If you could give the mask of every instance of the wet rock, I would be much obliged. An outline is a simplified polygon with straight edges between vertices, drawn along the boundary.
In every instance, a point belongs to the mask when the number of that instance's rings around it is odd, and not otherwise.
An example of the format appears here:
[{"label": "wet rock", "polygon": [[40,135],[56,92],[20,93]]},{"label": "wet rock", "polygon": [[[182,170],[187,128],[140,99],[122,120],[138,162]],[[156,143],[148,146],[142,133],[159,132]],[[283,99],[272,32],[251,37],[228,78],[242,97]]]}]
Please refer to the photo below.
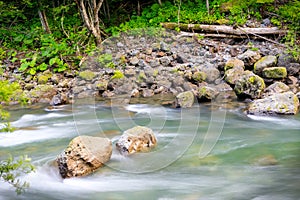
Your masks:
[{"label": "wet rock", "polygon": [[32,99],[34,101],[31,103],[38,102],[42,102],[40,101],[41,99],[43,103],[49,103],[54,95],[58,94],[57,93],[56,89],[51,85],[37,85],[37,86],[30,90],[28,94],[28,97]]},{"label": "wet rock", "polygon": [[204,86],[200,87],[197,91],[197,97],[200,102],[205,101],[210,101],[214,99],[215,99],[219,92],[218,93],[217,89],[207,86]]},{"label": "wet rock", "polygon": [[225,64],[224,70],[226,71],[233,68],[243,68],[244,70],[245,65],[244,67],[244,62],[241,60],[235,58],[233,59],[228,60]]},{"label": "wet rock", "polygon": [[292,114],[294,115],[298,113],[299,104],[299,100],[295,94],[291,92],[284,92],[286,93],[282,93],[274,94],[263,99],[259,99],[255,100],[251,103],[250,104],[248,110],[248,114],[262,115],[269,114],[288,114],[288,115]]},{"label": "wet rock", "polygon": [[194,93],[191,91],[185,91],[187,92],[183,92],[177,95],[174,103],[174,106],[177,108],[181,107],[182,108],[186,108],[191,107],[194,103]]},{"label": "wet rock", "polygon": [[59,169],[60,175],[64,178],[76,177],[83,176],[90,174],[94,171],[99,168],[110,159],[112,152],[112,144],[110,140],[106,138],[87,136],[78,136],[71,141],[66,149],[57,157],[56,161]]},{"label": "wet rock", "polygon": [[287,76],[287,71],[285,67],[270,67],[268,68],[264,68],[262,72],[262,76],[266,78],[274,78],[272,79],[286,78]]},{"label": "wet rock", "polygon": [[131,97],[139,97],[140,93],[138,89],[137,90],[136,88],[132,90],[131,93]]},{"label": "wet rock", "polygon": [[257,75],[250,71],[245,71],[241,77],[235,83],[235,85],[234,90],[238,97],[243,99],[244,98],[251,98],[253,99],[260,98],[261,95],[265,88],[265,84],[263,79]]},{"label": "wet rock", "polygon": [[258,74],[260,75],[265,68],[274,67],[276,65],[277,61],[277,60],[276,56],[274,56],[268,55],[270,56],[265,56],[263,57],[254,64],[254,73]]},{"label": "wet rock", "polygon": [[137,126],[132,128],[125,131],[120,138],[116,144],[116,146],[119,152],[123,155],[127,155],[132,154],[138,152],[147,152],[149,151],[157,145],[157,140],[155,135],[151,129],[147,127],[139,126]]},{"label": "wet rock", "polygon": [[255,63],[261,58],[261,56],[258,51],[247,50],[247,51],[237,57],[239,59],[243,61],[245,66],[246,67],[250,69],[254,64]]},{"label": "wet rock", "polygon": [[61,105],[62,103],[62,101],[61,94],[56,94],[58,95],[53,96],[52,101],[51,99],[50,105],[53,106]]},{"label": "wet rock", "polygon": [[151,89],[145,88],[144,90],[143,88],[142,95],[144,97],[152,97],[154,95],[154,91]]},{"label": "wet rock", "polygon": [[94,87],[98,90],[103,91],[107,90],[108,85],[108,81],[104,79],[100,79],[102,80],[99,80],[94,83]]},{"label": "wet rock", "polygon": [[278,163],[277,159],[272,155],[263,155],[265,156],[261,156],[254,159],[253,163],[256,165],[260,166],[264,166],[277,165]]}]

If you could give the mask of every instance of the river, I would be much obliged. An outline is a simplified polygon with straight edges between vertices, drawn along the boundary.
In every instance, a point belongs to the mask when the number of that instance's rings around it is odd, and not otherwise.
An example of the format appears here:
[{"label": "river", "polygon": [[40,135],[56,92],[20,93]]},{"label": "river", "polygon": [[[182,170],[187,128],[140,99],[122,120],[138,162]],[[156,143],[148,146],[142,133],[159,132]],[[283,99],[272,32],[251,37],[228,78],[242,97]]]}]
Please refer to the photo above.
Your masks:
[{"label": "river", "polygon": [[[30,183],[30,188],[20,195],[16,195],[13,188],[5,183],[1,183],[0,190],[0,199],[28,199],[35,200],[52,199],[149,199],[192,199],[250,199],[261,200],[268,199],[300,199],[300,115],[291,116],[258,117],[245,115],[242,109],[236,107],[225,109],[213,104],[202,104],[186,109],[176,109],[157,105],[143,104],[117,105],[111,106],[106,102],[85,102],[72,105],[67,105],[49,109],[43,105],[39,105],[34,108],[22,108],[11,110],[13,125],[19,129],[12,133],[0,133],[0,159],[6,158],[10,154],[15,156],[28,155],[36,167],[36,171],[20,178]],[[158,145],[152,152],[123,157],[114,149],[111,159],[105,166],[89,176],[78,178],[62,179],[53,165],[56,156],[62,152],[71,139],[79,135],[87,135],[109,137],[114,144],[123,131],[135,125],[144,125],[153,129],[158,139]]]}]

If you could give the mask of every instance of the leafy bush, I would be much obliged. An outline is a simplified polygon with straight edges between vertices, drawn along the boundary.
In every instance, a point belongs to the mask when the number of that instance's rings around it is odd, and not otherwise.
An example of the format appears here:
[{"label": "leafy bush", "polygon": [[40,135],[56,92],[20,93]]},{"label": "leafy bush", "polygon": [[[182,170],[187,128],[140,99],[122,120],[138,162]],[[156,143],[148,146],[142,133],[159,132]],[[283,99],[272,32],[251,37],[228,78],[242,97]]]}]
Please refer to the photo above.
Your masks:
[{"label": "leafy bush", "polygon": [[31,163],[31,159],[26,156],[22,157],[17,158],[19,159],[14,159],[12,156],[7,159],[0,161],[0,179],[8,183],[15,188],[16,194],[20,194],[25,191],[25,189],[29,187],[29,183],[25,181],[23,182],[18,179],[19,176],[23,174],[27,174],[35,170],[35,168]]}]

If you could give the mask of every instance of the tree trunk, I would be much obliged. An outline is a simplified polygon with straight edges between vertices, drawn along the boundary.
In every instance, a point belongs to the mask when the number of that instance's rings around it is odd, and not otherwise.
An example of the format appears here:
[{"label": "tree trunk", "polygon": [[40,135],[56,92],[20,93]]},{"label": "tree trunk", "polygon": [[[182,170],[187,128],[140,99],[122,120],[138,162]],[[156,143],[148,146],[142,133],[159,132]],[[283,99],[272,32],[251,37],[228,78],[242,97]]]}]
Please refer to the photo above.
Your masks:
[{"label": "tree trunk", "polygon": [[47,19],[44,9],[43,11],[39,10],[38,9],[38,14],[40,18],[41,22],[43,28],[46,33],[50,34],[51,32]]},{"label": "tree trunk", "polygon": [[245,28],[239,27],[235,29],[234,27],[223,25],[213,25],[193,24],[188,24],[168,23],[162,23],[162,27],[170,29],[174,29],[178,27],[181,29],[179,30],[188,31],[195,31],[208,32],[221,33],[235,35],[247,35],[251,34],[262,35],[277,35],[286,34],[287,32],[288,31],[278,29],[277,27],[263,28]]},{"label": "tree trunk", "polygon": [[162,6],[162,4],[161,0],[158,0],[159,5]]},{"label": "tree trunk", "polygon": [[104,0],[94,0],[75,0],[78,6],[82,17],[86,27],[92,33],[95,38],[96,45],[99,46],[101,45],[102,40],[100,27],[99,18],[99,11],[101,7]]},{"label": "tree trunk", "polygon": [[209,0],[206,0],[206,6],[208,14],[209,15],[210,15],[209,2]]}]

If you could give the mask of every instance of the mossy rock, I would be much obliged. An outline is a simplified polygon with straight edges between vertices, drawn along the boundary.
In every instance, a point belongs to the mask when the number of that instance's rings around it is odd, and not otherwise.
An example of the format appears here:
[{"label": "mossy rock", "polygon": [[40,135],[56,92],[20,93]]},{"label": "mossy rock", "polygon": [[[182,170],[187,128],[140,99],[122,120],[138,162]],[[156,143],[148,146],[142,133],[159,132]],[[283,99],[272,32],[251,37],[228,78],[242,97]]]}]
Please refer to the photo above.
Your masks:
[{"label": "mossy rock", "polygon": [[55,91],[54,86],[50,85],[37,85],[34,89],[30,90],[28,96],[34,98],[52,98],[56,93],[56,89]]},{"label": "mossy rock", "polygon": [[262,115],[271,114],[285,114],[289,115],[293,114],[294,115],[298,113],[299,109],[299,100],[295,94],[291,92],[286,92],[284,93],[274,94],[263,99],[258,99],[253,101],[249,106],[248,110],[248,114]]},{"label": "mossy rock", "polygon": [[274,67],[276,65],[277,61],[277,60],[276,56],[274,56],[268,55],[270,56],[265,56],[263,57],[254,64],[254,73],[258,74],[260,75],[265,68]]},{"label": "mossy rock", "polygon": [[48,76],[42,74],[38,76],[38,84],[46,84],[48,82],[49,78]]},{"label": "mossy rock", "polygon": [[244,69],[241,67],[234,67],[236,68],[229,69],[226,71],[225,72],[225,81],[231,85],[234,85],[236,81],[240,79],[240,78],[243,74],[244,73]]},{"label": "mossy rock", "polygon": [[194,93],[191,91],[186,91],[181,93],[176,96],[176,99],[174,105],[175,103],[175,107],[179,108],[179,107],[183,108],[187,108],[192,106],[194,103]]},{"label": "mossy rock", "polygon": [[214,99],[215,99],[218,94],[218,91],[214,88],[208,86],[204,86],[200,88],[197,91],[197,97],[199,101],[210,101]]},{"label": "mossy rock", "polygon": [[244,69],[245,68],[244,63],[242,60],[236,59],[231,59],[227,61],[224,67],[225,72],[226,71],[233,68],[239,67]]},{"label": "mossy rock", "polygon": [[241,77],[241,78],[236,81],[235,84],[234,90],[236,94],[239,98],[249,98],[253,99],[260,98],[262,93],[263,92],[265,88],[265,84],[263,79],[257,75],[256,76],[253,72],[247,71],[245,71]]},{"label": "mossy rock", "polygon": [[201,82],[206,80],[207,76],[205,72],[200,71],[196,71],[196,72],[192,74],[192,79],[196,82]]},{"label": "mossy rock", "polygon": [[95,88],[98,90],[103,91],[107,90],[108,85],[108,81],[103,79],[103,80],[96,81],[95,84]]},{"label": "mossy rock", "polygon": [[282,78],[286,78],[287,76],[287,69],[284,67],[271,67],[263,69],[262,73],[263,77],[268,78],[278,79]]},{"label": "mossy rock", "polygon": [[86,71],[83,71],[79,73],[79,77],[85,80],[90,81],[94,78],[96,77],[96,75],[93,71],[89,70],[84,70]]}]

